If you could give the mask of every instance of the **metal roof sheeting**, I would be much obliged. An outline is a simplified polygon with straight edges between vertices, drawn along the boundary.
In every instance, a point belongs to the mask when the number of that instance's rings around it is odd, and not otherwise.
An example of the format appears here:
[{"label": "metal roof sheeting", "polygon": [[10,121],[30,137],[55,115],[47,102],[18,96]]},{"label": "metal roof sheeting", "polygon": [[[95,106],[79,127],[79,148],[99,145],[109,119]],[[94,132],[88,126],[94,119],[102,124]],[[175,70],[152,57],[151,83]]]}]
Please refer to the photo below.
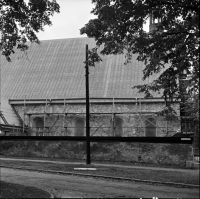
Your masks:
[{"label": "metal roof sheeting", "polygon": [[[1,75],[1,94],[4,99],[35,99],[48,98],[52,99],[63,98],[85,97],[85,66],[83,62],[85,61],[85,45],[88,44],[89,48],[95,47],[95,40],[90,38],[71,38],[69,39],[47,40],[42,41],[39,45],[31,42],[29,49],[26,53],[17,50],[11,57],[12,62],[7,62],[3,55],[1,60],[2,64]],[[124,65],[125,59],[125,54],[115,55],[102,56],[103,60],[94,67],[90,67],[90,97],[102,97],[106,98],[111,97],[124,97],[135,97],[139,98],[144,97],[143,94],[138,94],[136,89],[131,89],[135,85],[147,83],[153,81],[158,75],[152,76],[144,82],[142,79],[143,74],[144,64],[136,60],[137,55],[133,55],[132,62],[127,65]],[[157,93],[154,97],[158,97]]]},{"label": "metal roof sheeting", "polygon": [[[19,122],[19,121],[11,106],[9,104],[7,99],[1,99],[1,111],[7,122],[11,125],[16,125],[16,126],[20,125]],[[2,120],[0,116],[0,124],[5,124],[3,120]]]}]

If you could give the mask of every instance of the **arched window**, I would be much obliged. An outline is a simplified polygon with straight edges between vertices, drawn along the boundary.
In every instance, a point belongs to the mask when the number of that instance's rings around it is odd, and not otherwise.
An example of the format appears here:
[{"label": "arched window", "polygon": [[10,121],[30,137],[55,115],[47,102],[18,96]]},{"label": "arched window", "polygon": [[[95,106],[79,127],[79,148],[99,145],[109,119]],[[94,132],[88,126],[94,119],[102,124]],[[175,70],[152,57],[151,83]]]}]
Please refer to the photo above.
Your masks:
[{"label": "arched window", "polygon": [[75,131],[74,135],[77,136],[84,136],[84,120],[80,118],[81,119],[77,119],[75,122]]},{"label": "arched window", "polygon": [[43,118],[37,117],[38,118],[34,118],[33,121],[33,125],[37,130],[45,128],[44,127],[44,122]]},{"label": "arched window", "polygon": [[153,118],[147,118],[145,122],[145,136],[148,137],[156,137],[156,120]]},{"label": "arched window", "polygon": [[123,133],[123,120],[121,118],[115,117],[114,120],[114,124],[111,119],[111,135],[114,136],[118,137],[122,137]]},{"label": "arched window", "polygon": [[123,120],[120,118],[115,118],[115,136],[120,137],[122,136],[123,132]]},{"label": "arched window", "polygon": [[42,132],[43,134],[44,126],[44,122],[43,118],[39,117],[37,117],[33,119],[33,127],[36,132],[36,135],[41,135]]}]

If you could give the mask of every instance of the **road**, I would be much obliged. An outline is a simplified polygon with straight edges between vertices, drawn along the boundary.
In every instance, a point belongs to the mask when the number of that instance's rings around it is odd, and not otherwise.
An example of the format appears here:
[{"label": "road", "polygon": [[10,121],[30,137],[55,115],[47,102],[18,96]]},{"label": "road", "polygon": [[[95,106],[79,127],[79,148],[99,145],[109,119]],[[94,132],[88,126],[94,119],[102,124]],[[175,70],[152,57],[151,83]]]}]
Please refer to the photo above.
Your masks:
[{"label": "road", "polygon": [[112,181],[92,178],[88,178],[76,176],[59,175],[47,173],[33,172],[14,169],[5,168],[1,167],[1,180],[8,182],[16,183],[29,186],[33,186],[51,192],[54,196],[63,198],[70,197],[68,198],[77,197],[110,197],[114,198],[119,197],[129,197],[134,198],[143,197],[156,197],[161,198],[165,197],[170,198],[199,198],[199,190],[192,188],[178,188],[167,186],[159,186],[143,184],[130,182],[120,181]]}]

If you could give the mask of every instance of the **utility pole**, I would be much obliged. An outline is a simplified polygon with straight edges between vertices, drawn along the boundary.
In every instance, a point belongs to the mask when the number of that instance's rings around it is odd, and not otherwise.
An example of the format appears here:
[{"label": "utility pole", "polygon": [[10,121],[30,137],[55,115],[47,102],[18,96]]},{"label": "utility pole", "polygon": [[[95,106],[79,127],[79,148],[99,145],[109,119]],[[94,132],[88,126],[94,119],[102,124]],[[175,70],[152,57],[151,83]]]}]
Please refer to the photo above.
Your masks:
[{"label": "utility pole", "polygon": [[25,131],[25,112],[26,104],[25,106],[26,100],[26,96],[25,94],[24,104],[24,108],[23,121],[23,134]]},{"label": "utility pole", "polygon": [[85,74],[86,78],[86,164],[90,164],[91,163],[90,158],[90,122],[89,124],[90,120],[89,103],[89,74],[88,57],[88,44],[86,44],[86,67],[85,65],[86,72],[86,76]]},{"label": "utility pole", "polygon": [[[1,105],[2,107],[1,102],[1,85],[2,87],[1,82],[1,31],[0,33],[0,114],[1,116]],[[1,119],[2,119],[0,116],[0,125],[1,127]],[[1,134],[1,130],[0,132]]]}]

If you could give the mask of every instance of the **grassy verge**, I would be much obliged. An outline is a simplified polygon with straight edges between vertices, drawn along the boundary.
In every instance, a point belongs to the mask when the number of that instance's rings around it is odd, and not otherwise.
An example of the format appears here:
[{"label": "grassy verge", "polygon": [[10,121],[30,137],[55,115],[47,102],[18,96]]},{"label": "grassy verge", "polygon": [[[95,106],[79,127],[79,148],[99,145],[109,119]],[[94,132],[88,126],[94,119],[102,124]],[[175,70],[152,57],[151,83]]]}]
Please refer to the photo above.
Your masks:
[{"label": "grassy verge", "polygon": [[[118,164],[128,166],[134,166],[132,165],[139,166],[146,166],[155,167],[166,168],[185,169],[185,166],[184,166],[176,165],[178,166],[172,165],[166,165],[162,164],[158,165],[159,164],[153,164],[141,162],[137,162],[119,161],[109,161],[95,160],[91,160],[92,163],[114,164]],[[8,155],[10,156],[0,155],[0,158],[9,158],[20,159],[43,160],[57,161],[66,162],[80,162],[81,164],[84,163],[85,165],[86,161],[87,160],[75,159],[57,158],[40,157],[36,157],[32,156],[31,157],[25,156],[14,156]]]},{"label": "grassy verge", "polygon": [[0,198],[50,198],[50,194],[47,192],[33,187],[25,186],[11,183],[3,182],[5,181],[0,181]]},{"label": "grassy verge", "polygon": [[91,174],[100,175],[129,178],[145,180],[150,180],[166,182],[170,182],[181,183],[199,185],[199,175],[198,170],[191,172],[190,170],[180,171],[181,172],[175,171],[152,170],[144,169],[140,169],[136,168],[132,169],[126,168],[118,168],[110,167],[96,166],[97,170],[93,170],[75,171],[74,168],[95,167],[91,165],[90,166],[82,164],[78,165],[70,164],[60,164],[52,163],[44,162],[46,163],[31,162],[15,161],[11,161],[1,160],[0,165],[3,166],[7,166],[18,167],[36,169],[52,170],[69,172],[80,173]]}]

